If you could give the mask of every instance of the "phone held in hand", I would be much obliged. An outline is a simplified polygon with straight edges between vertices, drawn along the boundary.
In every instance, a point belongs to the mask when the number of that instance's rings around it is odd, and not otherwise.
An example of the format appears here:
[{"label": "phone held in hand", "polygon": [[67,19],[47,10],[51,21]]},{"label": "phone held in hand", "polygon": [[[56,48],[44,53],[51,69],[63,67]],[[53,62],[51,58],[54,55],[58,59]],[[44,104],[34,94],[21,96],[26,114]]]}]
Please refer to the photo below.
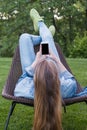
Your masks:
[{"label": "phone held in hand", "polygon": [[49,47],[48,43],[44,42],[41,42],[42,50],[42,55],[48,55],[49,53]]}]

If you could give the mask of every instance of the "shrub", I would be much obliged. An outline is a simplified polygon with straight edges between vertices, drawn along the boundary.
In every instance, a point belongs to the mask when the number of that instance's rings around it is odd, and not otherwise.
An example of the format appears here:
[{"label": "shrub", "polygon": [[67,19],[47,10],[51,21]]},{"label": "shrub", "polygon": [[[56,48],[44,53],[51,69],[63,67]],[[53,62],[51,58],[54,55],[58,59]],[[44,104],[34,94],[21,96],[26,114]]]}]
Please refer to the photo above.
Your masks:
[{"label": "shrub", "polygon": [[14,53],[14,51],[17,45],[16,38],[15,37],[9,38],[6,36],[5,35],[1,41],[0,55],[2,57],[12,57]]},{"label": "shrub", "polygon": [[79,35],[79,34],[75,37],[72,49],[71,50],[69,58],[70,57],[74,57],[74,58],[78,57],[83,58],[87,58],[87,32],[85,32],[83,36]]}]

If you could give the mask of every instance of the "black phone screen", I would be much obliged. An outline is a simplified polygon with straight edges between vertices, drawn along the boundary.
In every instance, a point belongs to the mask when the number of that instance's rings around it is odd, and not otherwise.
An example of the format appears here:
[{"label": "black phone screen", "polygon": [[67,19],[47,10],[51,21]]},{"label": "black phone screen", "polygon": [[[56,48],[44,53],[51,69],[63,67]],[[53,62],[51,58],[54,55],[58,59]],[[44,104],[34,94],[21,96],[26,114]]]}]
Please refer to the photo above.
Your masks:
[{"label": "black phone screen", "polygon": [[42,45],[42,55],[49,54],[49,52],[48,43],[44,43],[40,45]]}]

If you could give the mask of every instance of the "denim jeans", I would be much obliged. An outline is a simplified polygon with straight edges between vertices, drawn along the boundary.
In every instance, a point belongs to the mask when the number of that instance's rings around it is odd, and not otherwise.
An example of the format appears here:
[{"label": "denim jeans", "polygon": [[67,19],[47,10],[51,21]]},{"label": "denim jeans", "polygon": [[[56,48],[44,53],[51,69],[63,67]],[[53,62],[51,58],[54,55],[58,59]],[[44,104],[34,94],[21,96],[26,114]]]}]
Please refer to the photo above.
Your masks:
[{"label": "denim jeans", "polygon": [[[20,36],[19,43],[20,52],[21,64],[23,73],[19,79],[19,81],[16,85],[16,87],[14,93],[15,96],[19,96],[31,98],[34,98],[34,91],[33,74],[34,74],[32,69],[31,66],[33,62],[35,59],[35,57],[34,46],[40,44],[42,42],[48,42],[49,46],[49,47],[58,58],[59,58],[58,52],[57,52],[53,38],[51,33],[47,27],[43,22],[39,22],[38,25],[39,28],[39,32],[40,36],[31,35],[26,33],[25,33]],[[73,76],[70,72],[66,71],[59,76],[60,77],[61,89],[60,87],[62,97],[64,98],[73,97],[75,95],[77,86],[76,83],[76,82]]]},{"label": "denim jeans", "polygon": [[34,47],[32,47],[39,44],[43,41],[44,42],[48,42],[49,44],[49,48],[53,51],[55,55],[59,58],[59,56],[55,46],[53,38],[51,33],[44,23],[42,22],[37,23],[39,24],[38,27],[39,25],[39,30],[40,36],[31,35],[26,33],[21,35],[20,38],[19,42],[20,52],[21,61],[22,69],[23,73],[25,71],[25,67],[30,66],[33,62],[35,59]]}]

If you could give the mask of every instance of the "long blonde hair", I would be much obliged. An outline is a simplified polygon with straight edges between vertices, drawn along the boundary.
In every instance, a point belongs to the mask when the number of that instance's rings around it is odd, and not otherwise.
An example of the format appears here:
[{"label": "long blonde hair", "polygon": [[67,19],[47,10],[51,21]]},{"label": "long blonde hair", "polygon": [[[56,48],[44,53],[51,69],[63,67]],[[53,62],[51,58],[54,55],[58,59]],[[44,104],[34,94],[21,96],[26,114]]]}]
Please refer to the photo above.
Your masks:
[{"label": "long blonde hair", "polygon": [[33,130],[62,130],[61,115],[61,104],[60,87],[60,82],[58,76],[58,71],[54,63],[50,61],[46,60],[43,60],[36,66],[35,71],[34,81],[35,85],[35,92],[34,105],[35,109],[34,118]]}]

